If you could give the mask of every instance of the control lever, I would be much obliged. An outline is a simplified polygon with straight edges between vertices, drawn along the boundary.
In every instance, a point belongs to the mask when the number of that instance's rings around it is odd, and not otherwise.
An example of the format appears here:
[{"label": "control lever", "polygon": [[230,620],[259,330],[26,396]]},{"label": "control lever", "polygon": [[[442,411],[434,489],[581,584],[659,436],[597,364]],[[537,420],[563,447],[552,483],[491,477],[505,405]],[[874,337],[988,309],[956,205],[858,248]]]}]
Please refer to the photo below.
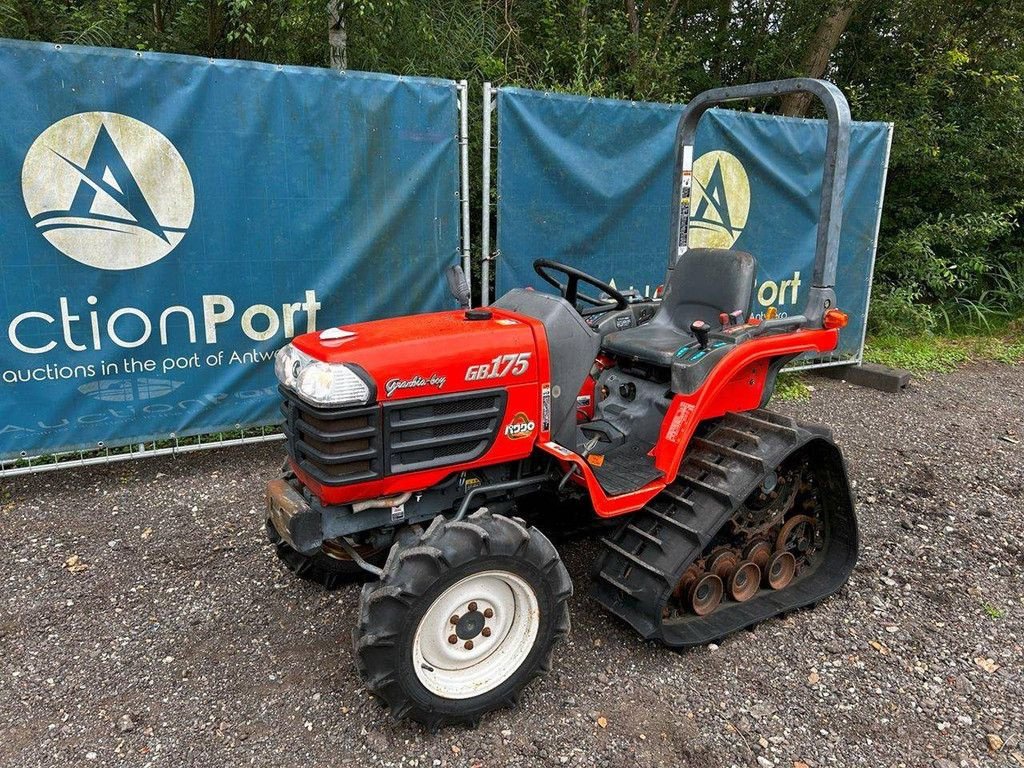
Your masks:
[{"label": "control lever", "polygon": [[730,315],[722,311],[719,315],[719,321],[723,329],[727,327],[730,323]]},{"label": "control lever", "polygon": [[744,318],[744,314],[743,310],[736,310],[729,314],[732,324],[737,325],[742,324]]},{"label": "control lever", "polygon": [[701,349],[706,349],[708,346],[708,341],[710,330],[709,324],[701,320],[696,320],[691,323],[690,328],[691,333],[695,336]]},{"label": "control lever", "polygon": [[[560,494],[571,477],[578,472],[578,466],[574,463],[570,462],[570,466],[557,486],[557,492]],[[580,456],[585,460],[597,445],[600,439],[600,435],[596,435],[585,444]]]}]

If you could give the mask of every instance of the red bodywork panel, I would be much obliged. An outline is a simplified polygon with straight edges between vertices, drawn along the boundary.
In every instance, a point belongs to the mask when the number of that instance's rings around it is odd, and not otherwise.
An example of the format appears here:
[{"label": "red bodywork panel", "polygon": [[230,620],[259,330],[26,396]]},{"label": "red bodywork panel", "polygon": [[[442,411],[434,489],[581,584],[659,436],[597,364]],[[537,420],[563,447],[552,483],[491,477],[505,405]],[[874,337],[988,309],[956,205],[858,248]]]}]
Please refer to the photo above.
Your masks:
[{"label": "red bodywork panel", "polygon": [[566,470],[571,462],[581,470],[575,479],[587,488],[595,511],[600,517],[612,517],[637,510],[653,498],[675,479],[677,471],[690,440],[700,422],[721,416],[730,411],[739,412],[758,408],[763,395],[769,365],[774,358],[810,351],[822,353],[834,350],[838,343],[838,329],[825,330],[805,330],[753,339],[736,345],[713,369],[701,388],[691,394],[675,396],[663,421],[658,442],[653,450],[656,467],[664,473],[664,477],[630,493],[611,497],[606,495],[586,461],[576,454],[552,442],[541,443],[538,447],[558,459]]},{"label": "red bodywork panel", "polygon": [[[572,463],[580,469],[575,481],[586,487],[597,515],[609,518],[637,510],[673,482],[688,444],[699,423],[735,411],[747,411],[760,406],[771,360],[810,351],[824,353],[837,348],[839,329],[805,330],[756,338],[737,344],[712,370],[702,387],[692,394],[675,396],[663,422],[658,442],[652,453],[664,477],[630,493],[607,497],[587,462],[573,451],[550,441],[549,425],[542,424],[542,392],[550,386],[549,353],[544,326],[535,319],[492,307],[490,319],[470,320],[462,310],[382,320],[343,326],[355,335],[339,340],[321,341],[318,332],[295,337],[293,344],[301,351],[324,362],[357,364],[376,381],[378,404],[477,390],[504,388],[508,395],[506,411],[494,444],[483,456],[467,463],[396,474],[374,480],[344,485],[324,485],[291,463],[296,475],[324,504],[339,504],[418,491],[431,487],[456,472],[528,458],[536,447],[556,458],[566,472]],[[580,394],[591,398],[580,410],[585,417],[593,415],[596,396],[593,377],[586,377]],[[607,367],[614,362],[601,354],[596,367]]]},{"label": "red bodywork panel", "polygon": [[[318,332],[295,337],[293,346],[314,358],[331,363],[354,363],[368,373],[376,382],[378,403],[412,400],[436,395],[500,388],[507,390],[507,409],[496,440],[487,453],[472,462],[397,474],[365,482],[336,486],[322,484],[292,463],[296,476],[325,504],[337,504],[422,490],[436,484],[456,471],[528,458],[537,440],[548,441],[550,433],[541,431],[541,384],[549,381],[549,355],[544,327],[536,320],[494,308],[490,320],[468,320],[464,311],[440,312],[342,326],[355,335],[339,340],[321,341]],[[505,428],[522,413],[509,435]],[[533,423],[532,431],[522,427]]]}]

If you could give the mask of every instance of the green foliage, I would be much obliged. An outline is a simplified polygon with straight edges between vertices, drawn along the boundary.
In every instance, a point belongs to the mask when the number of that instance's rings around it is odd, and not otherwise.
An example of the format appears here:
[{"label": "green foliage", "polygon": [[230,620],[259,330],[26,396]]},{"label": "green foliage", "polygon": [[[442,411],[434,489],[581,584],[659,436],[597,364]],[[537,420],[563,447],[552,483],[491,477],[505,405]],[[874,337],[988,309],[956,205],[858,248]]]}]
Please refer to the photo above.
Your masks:
[{"label": "green foliage", "polygon": [[811,389],[802,375],[798,373],[782,373],[777,379],[775,391],[773,395],[773,399],[788,402],[809,400],[811,395]]},{"label": "green foliage", "polygon": [[904,329],[930,333],[937,327],[939,320],[935,310],[930,306],[920,303],[921,291],[917,286],[904,286],[896,288],[882,287],[872,295],[868,323],[868,333],[873,334],[885,334]]},{"label": "green foliage", "polygon": [[85,2],[70,0],[0,0],[0,36],[14,38],[86,45],[119,47],[142,51],[161,51],[220,57],[253,59],[271,62],[322,66],[327,60],[326,3],[322,0],[92,0]]},{"label": "green foliage", "polygon": [[984,328],[994,319],[1024,312],[1024,292],[1006,292],[1008,278],[1020,288],[1023,263],[1019,225],[1022,195],[1018,180],[1024,169],[1024,153],[1020,153],[1024,105],[1021,78],[1024,73],[1024,58],[1018,44],[1023,14],[1020,4],[989,2],[939,4],[929,0],[902,0],[857,16],[840,50],[840,84],[848,77],[864,82],[855,114],[859,119],[882,119],[896,122],[876,279],[884,286],[917,293],[915,301],[933,306],[945,331],[964,321]]},{"label": "green foliage", "polygon": [[1024,339],[1017,337],[1010,337],[998,335],[975,336],[971,348],[972,359],[989,360],[1010,365],[1018,365],[1024,363]]},{"label": "green foliage", "polygon": [[1005,615],[1003,610],[986,602],[982,604],[982,609],[987,616],[992,619],[1002,619]]},{"label": "green foliage", "polygon": [[968,361],[970,357],[965,348],[961,346],[944,344],[941,338],[928,334],[922,335],[869,337],[865,349],[864,356],[865,360],[896,368],[904,369],[917,373],[940,372],[948,372]]},{"label": "green foliage", "polygon": [[[829,61],[826,76],[845,90],[856,119],[891,121],[895,127],[876,273],[873,328],[947,331],[967,324],[984,330],[1024,314],[1024,237],[1019,226],[1024,206],[1024,4],[1002,0],[891,0],[883,3],[863,0],[540,0],[346,0],[342,3],[349,68],[470,79],[474,121],[479,121],[479,83],[485,81],[631,99],[684,101],[705,88],[803,74],[803,62],[824,15],[839,2],[853,5],[850,23]],[[0,36],[321,66],[328,64],[327,0],[0,0]]]},{"label": "green foliage", "polygon": [[985,360],[1011,364],[1024,364],[1024,342],[1017,328],[1010,326],[1000,329],[999,333],[984,335],[954,332],[949,335],[939,336],[927,333],[896,335],[872,336],[868,338],[865,350],[865,360],[892,367],[905,369],[917,373],[948,372],[968,362]]}]

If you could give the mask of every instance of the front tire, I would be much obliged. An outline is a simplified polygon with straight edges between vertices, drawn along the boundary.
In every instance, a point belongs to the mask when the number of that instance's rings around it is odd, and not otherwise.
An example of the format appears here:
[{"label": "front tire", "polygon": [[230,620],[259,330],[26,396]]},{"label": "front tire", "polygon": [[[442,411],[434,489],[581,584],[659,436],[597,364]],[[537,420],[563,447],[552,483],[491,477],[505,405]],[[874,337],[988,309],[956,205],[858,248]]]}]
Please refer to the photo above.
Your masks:
[{"label": "front tire", "polygon": [[380,581],[363,585],[359,621],[353,632],[357,667],[368,688],[388,705],[396,718],[408,717],[433,728],[456,723],[476,724],[485,712],[515,704],[524,685],[550,670],[553,646],[568,634],[570,626],[567,602],[572,593],[571,579],[552,544],[535,527],[526,528],[518,521],[482,510],[457,523],[439,516],[419,538],[393,546]]}]

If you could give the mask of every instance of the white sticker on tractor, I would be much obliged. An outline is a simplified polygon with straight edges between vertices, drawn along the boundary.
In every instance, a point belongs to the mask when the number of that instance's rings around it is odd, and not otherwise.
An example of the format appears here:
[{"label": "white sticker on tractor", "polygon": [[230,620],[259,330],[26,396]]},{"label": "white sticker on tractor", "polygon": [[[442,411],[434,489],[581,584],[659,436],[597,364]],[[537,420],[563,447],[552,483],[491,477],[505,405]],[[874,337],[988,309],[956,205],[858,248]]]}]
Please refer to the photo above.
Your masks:
[{"label": "white sticker on tractor", "polygon": [[545,447],[564,457],[570,457],[574,455],[572,452],[556,443],[550,440],[549,442],[545,443]]},{"label": "white sticker on tractor", "polygon": [[551,427],[551,386],[549,382],[542,385],[541,394],[541,408],[542,432],[549,432]]},{"label": "white sticker on tractor", "polygon": [[523,412],[517,413],[506,427],[504,433],[507,438],[514,440],[528,437],[533,434],[536,428],[536,424]]},{"label": "white sticker on tractor", "polygon": [[694,406],[686,402],[681,402],[670,423],[666,436],[667,439],[672,442],[678,442],[683,426],[694,410]]}]

